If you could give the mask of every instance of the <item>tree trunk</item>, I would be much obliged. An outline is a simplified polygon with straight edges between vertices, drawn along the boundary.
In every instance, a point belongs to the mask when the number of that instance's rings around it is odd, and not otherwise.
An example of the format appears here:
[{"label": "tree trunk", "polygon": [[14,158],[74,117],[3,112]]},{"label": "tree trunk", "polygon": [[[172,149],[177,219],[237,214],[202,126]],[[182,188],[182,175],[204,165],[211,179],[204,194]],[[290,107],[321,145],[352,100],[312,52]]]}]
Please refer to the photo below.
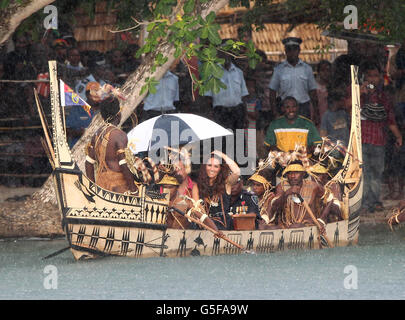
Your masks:
[{"label": "tree trunk", "polygon": [[[175,50],[174,45],[162,41],[155,52],[146,56],[143,62],[135,72],[129,76],[122,89],[127,98],[122,104],[122,115],[121,126],[134,111],[141,101],[145,98],[146,94],[140,95],[141,88],[145,83],[145,79],[152,76],[158,80],[165,74],[175,60],[174,55]],[[84,172],[85,152],[84,154],[85,147],[97,130],[101,125],[103,121],[100,114],[97,114],[81,138],[75,145],[72,150],[72,155],[81,170]],[[52,180],[50,177],[40,190],[35,193],[34,197],[44,202],[50,202],[56,204],[56,198]],[[205,18],[211,11],[217,12],[227,4],[230,0],[214,0],[201,7],[201,16]],[[151,68],[154,62],[154,58],[159,52],[168,57],[168,61],[164,65],[157,67],[155,73],[151,73]],[[181,7],[177,7],[172,15],[173,19],[180,11]]]},{"label": "tree trunk", "polygon": [[56,0],[42,0],[18,1],[14,0],[5,8],[0,10],[0,46],[5,42],[6,42],[23,20],[30,16],[37,11]]}]

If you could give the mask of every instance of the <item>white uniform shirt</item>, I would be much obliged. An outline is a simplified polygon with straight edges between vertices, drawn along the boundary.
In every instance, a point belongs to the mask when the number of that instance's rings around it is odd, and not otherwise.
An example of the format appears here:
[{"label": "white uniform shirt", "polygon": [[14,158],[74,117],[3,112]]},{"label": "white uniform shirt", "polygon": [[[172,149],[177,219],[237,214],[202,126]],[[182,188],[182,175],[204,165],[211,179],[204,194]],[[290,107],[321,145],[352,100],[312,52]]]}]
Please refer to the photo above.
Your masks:
[{"label": "white uniform shirt", "polygon": [[218,94],[214,94],[213,92],[209,91],[205,93],[205,96],[211,96],[213,99],[213,107],[219,106],[232,107],[236,106],[242,103],[242,97],[243,97],[249,94],[246,85],[242,70],[237,67],[232,63],[228,71],[223,67],[224,72],[221,81],[228,87],[225,89],[221,89]]},{"label": "white uniform shirt", "polygon": [[147,111],[152,110],[156,111],[160,111],[175,110],[174,101],[179,101],[179,91],[178,76],[168,71],[161,79],[159,83],[156,87],[157,91],[155,94],[149,94],[144,100],[144,110]]},{"label": "white uniform shirt", "polygon": [[288,96],[292,96],[300,103],[304,103],[310,101],[309,91],[317,89],[317,84],[314,78],[313,72],[311,67],[300,59],[299,60],[295,67],[291,65],[285,60],[275,67],[273,75],[269,84],[269,88],[277,92],[282,100]]}]

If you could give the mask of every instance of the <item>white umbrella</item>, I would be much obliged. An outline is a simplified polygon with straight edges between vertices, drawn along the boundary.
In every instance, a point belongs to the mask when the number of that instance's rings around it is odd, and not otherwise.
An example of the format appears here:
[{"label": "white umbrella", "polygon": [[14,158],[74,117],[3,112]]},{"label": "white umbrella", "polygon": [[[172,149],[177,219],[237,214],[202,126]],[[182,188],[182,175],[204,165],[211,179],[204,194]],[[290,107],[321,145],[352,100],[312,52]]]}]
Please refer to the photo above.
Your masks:
[{"label": "white umbrella", "polygon": [[141,123],[128,132],[128,145],[134,154],[155,149],[161,148],[165,146],[177,146],[201,140],[213,138],[222,136],[233,135],[231,131],[206,118],[194,114],[184,113],[177,113],[175,114],[165,114],[152,118]]}]

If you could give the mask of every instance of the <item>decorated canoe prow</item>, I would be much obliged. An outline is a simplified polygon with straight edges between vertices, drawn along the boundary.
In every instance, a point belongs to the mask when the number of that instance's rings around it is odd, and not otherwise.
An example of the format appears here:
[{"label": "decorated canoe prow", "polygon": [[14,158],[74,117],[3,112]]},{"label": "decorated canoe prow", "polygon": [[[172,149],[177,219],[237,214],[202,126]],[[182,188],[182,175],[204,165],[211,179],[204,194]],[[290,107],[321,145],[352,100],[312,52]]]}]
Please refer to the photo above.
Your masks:
[{"label": "decorated canoe prow", "polygon": [[194,255],[211,255],[236,254],[247,251],[261,253],[292,249],[316,249],[329,246],[345,246],[358,243],[359,218],[358,214],[361,204],[362,188],[360,112],[359,91],[356,73],[357,68],[352,66],[352,85],[353,99],[351,132],[349,144],[342,168],[333,179],[342,185],[344,211],[348,214],[344,220],[327,224],[324,237],[320,237],[317,226],[289,229],[265,230],[239,230],[223,231],[223,237],[217,237],[208,229],[170,229],[165,225],[169,202],[168,195],[150,191],[147,186],[140,186],[138,195],[128,195],[105,190],[88,179],[73,160],[67,142],[64,124],[63,110],[60,104],[56,65],[55,61],[49,61],[51,93],[53,138],[52,154],[54,166],[53,177],[59,207],[62,217],[62,227],[65,232],[70,249],[76,259],[92,258],[109,255],[143,258],[152,257],[178,257]]}]

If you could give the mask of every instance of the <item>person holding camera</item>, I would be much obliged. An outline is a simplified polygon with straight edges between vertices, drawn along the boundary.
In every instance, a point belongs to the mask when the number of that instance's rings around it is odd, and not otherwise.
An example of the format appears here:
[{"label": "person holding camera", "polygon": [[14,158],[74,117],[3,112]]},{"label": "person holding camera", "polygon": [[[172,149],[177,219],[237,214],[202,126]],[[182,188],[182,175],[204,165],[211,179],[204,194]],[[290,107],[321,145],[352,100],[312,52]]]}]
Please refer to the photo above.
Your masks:
[{"label": "person holding camera", "polygon": [[383,76],[380,67],[377,63],[367,61],[361,66],[360,71],[363,77],[363,81],[360,87],[361,101],[361,126],[364,178],[364,185],[362,207],[361,214],[373,213],[384,209],[380,199],[382,178],[384,168],[386,136],[386,130],[389,129],[396,138],[395,147],[402,147],[402,136],[397,126],[391,102],[383,89]]}]

